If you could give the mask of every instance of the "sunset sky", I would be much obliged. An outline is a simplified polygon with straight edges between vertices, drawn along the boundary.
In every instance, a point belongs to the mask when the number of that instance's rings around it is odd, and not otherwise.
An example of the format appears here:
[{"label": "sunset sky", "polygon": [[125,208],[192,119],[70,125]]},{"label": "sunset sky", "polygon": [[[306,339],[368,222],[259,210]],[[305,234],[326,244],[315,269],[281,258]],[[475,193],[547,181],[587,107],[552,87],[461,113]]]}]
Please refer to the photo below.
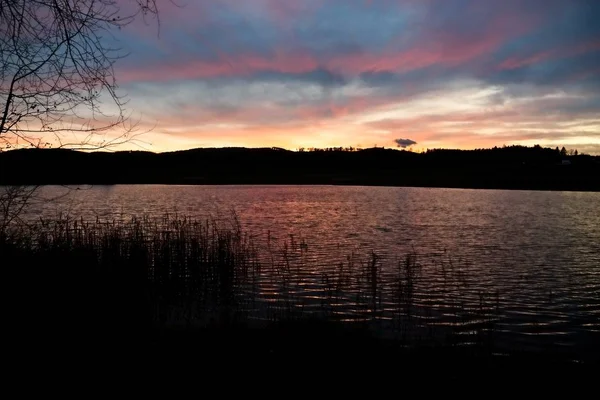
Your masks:
[{"label": "sunset sky", "polygon": [[396,146],[396,138],[416,142],[412,149],[439,148],[479,148],[513,144],[561,146],[600,155],[600,0],[180,0],[176,0],[179,8],[161,0],[160,31],[154,21],[139,21],[114,34],[129,55],[117,63],[116,74],[120,87],[131,98],[128,107],[140,121],[140,128],[152,130],[141,138],[145,149],[158,151],[217,146],[278,147],[286,148],[344,146]]}]

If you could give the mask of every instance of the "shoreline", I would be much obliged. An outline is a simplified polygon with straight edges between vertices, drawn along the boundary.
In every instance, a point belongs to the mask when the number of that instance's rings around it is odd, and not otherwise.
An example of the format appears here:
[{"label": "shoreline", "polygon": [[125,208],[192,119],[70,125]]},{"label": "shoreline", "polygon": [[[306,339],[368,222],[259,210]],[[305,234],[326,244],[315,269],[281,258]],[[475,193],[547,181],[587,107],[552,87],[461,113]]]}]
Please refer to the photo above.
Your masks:
[{"label": "shoreline", "polygon": [[311,187],[371,187],[394,188],[448,189],[465,190],[493,190],[549,192],[569,192],[592,193],[600,193],[600,187],[593,187],[589,188],[583,187],[559,187],[555,186],[549,187],[532,186],[526,187],[480,185],[463,186],[457,185],[424,185],[420,184],[410,185],[397,185],[386,183],[352,182],[342,183],[305,182],[301,183],[297,182],[283,182],[279,183],[265,182],[260,182],[250,183],[245,181],[237,183],[225,182],[221,183],[217,182],[184,182],[174,181],[170,182],[166,181],[144,182],[139,181],[129,182],[117,182],[113,183],[99,182],[92,183],[88,182],[66,182],[53,181],[41,183],[23,182],[0,183],[0,187],[5,186],[38,186],[42,187],[47,186],[216,186],[234,186],[238,187],[242,186],[255,187],[300,187],[304,186]]}]

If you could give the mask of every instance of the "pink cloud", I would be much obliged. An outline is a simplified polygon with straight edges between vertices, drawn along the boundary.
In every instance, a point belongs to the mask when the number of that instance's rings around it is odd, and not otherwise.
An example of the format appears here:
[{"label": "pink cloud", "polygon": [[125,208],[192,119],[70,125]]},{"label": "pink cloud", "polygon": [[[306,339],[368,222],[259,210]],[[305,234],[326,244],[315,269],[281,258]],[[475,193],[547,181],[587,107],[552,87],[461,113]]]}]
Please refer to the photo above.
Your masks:
[{"label": "pink cloud", "polygon": [[502,70],[515,69],[551,60],[574,57],[594,52],[600,50],[600,40],[593,40],[573,46],[565,46],[539,52],[528,56],[518,57],[512,57],[507,59],[498,65],[498,69]]},{"label": "pink cloud", "polygon": [[149,81],[166,81],[174,79],[190,79],[241,76],[248,76],[255,72],[266,71],[294,74],[311,72],[320,67],[346,74],[358,74],[369,71],[407,72],[434,65],[455,66],[490,52],[503,41],[502,37],[492,35],[476,40],[461,42],[454,40],[449,43],[438,43],[429,47],[416,46],[408,50],[378,54],[364,52],[341,55],[327,59],[319,59],[307,52],[291,52],[277,49],[272,57],[261,56],[257,54],[244,54],[233,56],[221,55],[217,61],[191,61],[184,64],[170,63],[121,71],[119,77],[125,82],[148,80]]},{"label": "pink cloud", "polygon": [[498,69],[503,70],[515,69],[539,63],[540,62],[545,61],[552,57],[555,51],[551,50],[538,53],[530,56],[518,58],[519,57],[512,57],[507,59],[498,65]]},{"label": "pink cloud", "polygon": [[[227,55],[214,49],[219,56],[217,60],[196,60],[183,63],[171,62],[122,71],[120,77],[125,82],[140,80],[157,81],[166,81],[172,79],[190,79],[241,76],[247,76],[260,71],[274,71],[282,73],[298,74],[309,72],[321,67],[345,74],[358,74],[368,71],[407,72],[435,65],[452,67],[492,53],[508,39],[532,30],[540,22],[538,17],[527,15],[520,16],[505,12],[497,15],[485,25],[484,31],[473,35],[460,35],[452,32],[432,31],[428,32],[415,43],[404,49],[390,48],[379,53],[364,51],[356,51],[351,53],[319,57],[291,41],[288,48],[276,48],[271,56],[248,53]],[[274,0],[263,0],[260,4],[265,5],[275,19],[285,25],[297,15],[313,11],[320,5],[322,0],[309,2],[305,5]],[[501,68],[513,68],[518,65],[536,62],[549,55],[542,54],[522,59],[510,59],[503,62]],[[210,46],[210,42],[197,38],[203,45]],[[223,3],[233,8],[229,0]],[[475,7],[478,2],[474,2],[470,7]]]}]

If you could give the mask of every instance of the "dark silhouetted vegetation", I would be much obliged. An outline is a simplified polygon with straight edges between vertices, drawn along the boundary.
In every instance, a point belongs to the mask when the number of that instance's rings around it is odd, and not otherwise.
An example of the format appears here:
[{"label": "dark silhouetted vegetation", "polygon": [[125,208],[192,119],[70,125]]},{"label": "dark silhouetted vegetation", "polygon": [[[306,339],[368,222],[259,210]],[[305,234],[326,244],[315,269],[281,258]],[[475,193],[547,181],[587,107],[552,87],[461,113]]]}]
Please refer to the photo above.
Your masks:
[{"label": "dark silhouetted vegetation", "polygon": [[[375,372],[370,367],[394,359],[385,369],[398,367],[427,368],[429,373],[458,376],[466,370],[481,374],[480,366],[515,366],[497,355],[495,338],[498,315],[498,293],[480,293],[476,300],[463,295],[469,286],[461,268],[443,260],[436,266],[422,264],[414,253],[385,264],[375,252],[362,257],[340,255],[340,264],[312,268],[304,255],[308,245],[290,238],[281,248],[270,249],[266,257],[260,254],[237,223],[224,227],[210,221],[166,217],[162,220],[136,219],[125,222],[90,222],[68,219],[9,227],[0,236],[3,278],[11,303],[10,326],[25,361],[32,351],[40,360],[81,356],[89,360],[115,360],[130,355],[150,369],[169,369],[186,364],[213,368],[218,362],[233,366],[268,364],[273,368],[310,363],[317,369],[327,367]],[[520,354],[517,347],[510,353],[522,363],[535,362],[537,366],[564,365],[570,354]],[[444,279],[435,295],[425,291],[423,268],[442,268]],[[429,296],[441,297],[445,306],[437,311],[427,303]],[[436,312],[444,312],[445,326],[430,324]]]},{"label": "dark silhouetted vegetation", "polygon": [[95,152],[89,153],[57,149],[37,149],[8,151],[0,154],[0,184],[141,184],[145,183],[168,184],[329,184],[524,189],[565,190],[600,190],[600,157],[583,155],[536,146],[532,147],[512,146],[500,148],[473,150],[449,150],[435,149],[420,153],[392,149],[374,148],[357,150],[337,148],[320,151],[290,151],[272,148],[247,149],[243,148],[209,148],[163,153],[137,151],[127,152]]}]

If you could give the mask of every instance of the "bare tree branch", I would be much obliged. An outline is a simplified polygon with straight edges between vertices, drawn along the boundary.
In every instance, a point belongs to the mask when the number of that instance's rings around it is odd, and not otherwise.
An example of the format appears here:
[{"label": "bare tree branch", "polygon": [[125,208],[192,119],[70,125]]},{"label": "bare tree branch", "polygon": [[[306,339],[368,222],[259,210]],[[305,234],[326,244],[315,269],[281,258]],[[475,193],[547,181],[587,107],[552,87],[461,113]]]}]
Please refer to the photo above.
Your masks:
[{"label": "bare tree branch", "polygon": [[[114,30],[123,28],[139,16],[143,18],[154,17],[159,24],[157,0],[0,0],[0,113],[0,149],[27,146],[52,146],[85,149],[103,149],[123,143],[136,134],[130,130],[137,125],[126,124],[129,115],[125,111],[126,99],[118,93],[118,87],[114,71],[114,63],[127,54],[109,44],[105,38]],[[80,141],[65,140],[64,135],[69,133],[84,133]],[[104,133],[112,130],[121,132],[116,139],[106,140]],[[114,113],[107,113],[102,100],[111,102]]]},{"label": "bare tree branch", "polygon": [[[126,143],[142,144],[138,137],[144,133],[137,130],[139,121],[131,121],[130,114],[125,109],[128,100],[118,93],[118,87],[114,71],[114,63],[127,55],[107,40],[111,33],[131,23],[138,17],[155,19],[160,28],[158,0],[0,0],[0,150],[22,147],[54,147],[84,150],[110,149]],[[37,186],[0,187],[0,234],[5,234],[8,226],[19,221],[22,212],[36,197]],[[108,103],[114,111],[110,114],[102,100]]]}]

